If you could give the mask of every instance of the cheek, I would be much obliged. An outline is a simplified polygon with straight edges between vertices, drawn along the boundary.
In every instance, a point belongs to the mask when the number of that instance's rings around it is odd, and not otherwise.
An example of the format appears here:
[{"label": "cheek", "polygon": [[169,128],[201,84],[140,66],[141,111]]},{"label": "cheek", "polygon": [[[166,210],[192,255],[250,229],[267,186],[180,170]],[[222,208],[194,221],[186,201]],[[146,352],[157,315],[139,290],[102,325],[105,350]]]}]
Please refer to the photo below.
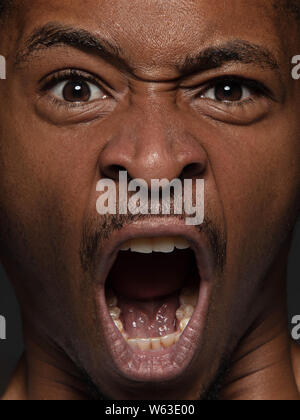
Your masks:
[{"label": "cheek", "polygon": [[219,150],[212,151],[211,160],[215,175],[215,179],[224,209],[229,248],[228,259],[244,268],[250,267],[256,274],[261,264],[270,264],[279,248],[287,238],[297,214],[299,201],[300,175],[299,171],[300,163],[298,133],[293,127],[293,122],[289,120],[289,126],[287,123],[277,124],[277,129],[273,131],[267,123],[261,123],[252,128],[236,128],[224,133]]},{"label": "cheek", "polygon": [[[85,188],[88,179],[91,183],[92,173],[82,172],[85,166],[83,158],[79,159],[75,152],[59,145],[65,139],[52,136],[48,131],[48,136],[40,130],[29,130],[25,132],[12,124],[11,128],[7,126],[5,141],[0,153],[0,215],[2,231],[0,237],[5,245],[4,259],[12,261],[19,269],[18,276],[22,273],[15,286],[27,312],[32,308],[42,315],[36,320],[37,328],[42,325],[53,326],[54,335],[59,336],[61,326],[56,324],[52,316],[54,307],[59,323],[75,322],[70,314],[75,313],[74,301],[79,308],[83,295],[78,296],[80,289],[80,269],[79,248],[82,225],[82,219],[91,185]],[[74,176],[75,171],[77,162],[78,177]],[[34,138],[27,134],[34,131]],[[73,328],[70,323],[67,329]],[[88,294],[88,286],[84,292]],[[65,308],[61,313],[59,308]]]},{"label": "cheek", "polygon": [[[2,144],[0,158],[0,205],[3,219],[8,227],[7,236],[4,240],[8,245],[8,251],[14,259],[19,258],[21,266],[27,269],[51,273],[58,268],[58,263],[63,260],[73,258],[78,251],[82,223],[81,219],[84,212],[94,175],[93,170],[97,165],[89,165],[89,156],[71,147],[70,136],[68,142],[62,135],[58,137],[56,131],[53,136],[50,131],[31,127],[21,130],[26,126],[13,120],[6,127],[4,140]],[[73,270],[74,262],[69,266]],[[34,136],[29,135],[34,132]]]},{"label": "cheek", "polygon": [[0,161],[1,178],[0,183],[2,190],[7,193],[8,201],[14,201],[17,213],[26,212],[34,217],[36,211],[42,211],[43,206],[49,208],[49,214],[56,204],[59,210],[67,207],[66,211],[72,218],[85,201],[94,183],[96,184],[98,170],[97,166],[98,154],[97,147],[87,135],[86,129],[77,128],[68,130],[51,126],[25,114],[23,120],[19,118],[7,118],[8,124],[0,135],[4,140],[1,148]]}]

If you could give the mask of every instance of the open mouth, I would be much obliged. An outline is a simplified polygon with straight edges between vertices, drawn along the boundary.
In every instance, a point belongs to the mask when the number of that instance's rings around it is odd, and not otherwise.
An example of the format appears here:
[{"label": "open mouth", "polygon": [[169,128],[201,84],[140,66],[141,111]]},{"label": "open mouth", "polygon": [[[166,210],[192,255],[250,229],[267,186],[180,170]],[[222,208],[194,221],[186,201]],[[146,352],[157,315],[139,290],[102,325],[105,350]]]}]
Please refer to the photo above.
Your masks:
[{"label": "open mouth", "polygon": [[153,235],[148,231],[145,237],[140,231],[137,236],[132,232],[125,240],[119,243],[113,257],[110,254],[110,266],[107,273],[102,299],[106,309],[102,312],[105,336],[113,359],[120,373],[131,380],[147,382],[172,380],[181,375],[187,369],[194,357],[202,335],[208,306],[208,290],[205,270],[200,274],[199,266],[204,258],[194,239],[182,234],[169,236],[159,235],[159,230]]},{"label": "open mouth", "polygon": [[107,284],[106,293],[109,312],[112,319],[124,338],[133,350],[152,351],[157,351],[165,348],[169,348],[177,343],[182,333],[189,322],[194,312],[198,298],[199,280],[193,253],[188,242],[182,238],[147,238],[135,239],[124,244],[110,273]]}]

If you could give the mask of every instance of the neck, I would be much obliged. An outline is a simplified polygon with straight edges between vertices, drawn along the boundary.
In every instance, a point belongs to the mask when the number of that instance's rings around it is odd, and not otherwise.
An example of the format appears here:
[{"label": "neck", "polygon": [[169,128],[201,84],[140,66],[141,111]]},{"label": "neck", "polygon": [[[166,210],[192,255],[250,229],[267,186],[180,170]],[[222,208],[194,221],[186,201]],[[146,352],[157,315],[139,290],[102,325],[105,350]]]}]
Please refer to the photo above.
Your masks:
[{"label": "neck", "polygon": [[300,395],[297,386],[291,358],[291,345],[286,337],[282,334],[254,350],[249,355],[244,354],[241,359],[235,360],[231,371],[230,378],[225,387],[222,394],[222,399],[229,400],[300,400]]},{"label": "neck", "polygon": [[299,354],[295,349],[295,345],[290,338],[288,332],[286,311],[282,308],[269,316],[252,328],[241,342],[233,357],[229,373],[222,394],[222,399],[229,400],[300,400],[300,395],[296,381]]},{"label": "neck", "polygon": [[289,252],[289,241],[278,256],[263,282],[263,286],[253,305],[256,309],[256,315],[251,327],[240,341],[233,355],[229,372],[221,396],[225,400],[300,400],[300,395],[297,383],[299,369],[300,355],[289,335],[288,328],[286,278],[287,264]]},{"label": "neck", "polygon": [[32,338],[25,337],[26,351],[20,362],[18,367],[4,396],[3,400],[86,400],[90,399],[88,387],[75,366],[64,354],[57,350],[48,346],[46,350]]}]

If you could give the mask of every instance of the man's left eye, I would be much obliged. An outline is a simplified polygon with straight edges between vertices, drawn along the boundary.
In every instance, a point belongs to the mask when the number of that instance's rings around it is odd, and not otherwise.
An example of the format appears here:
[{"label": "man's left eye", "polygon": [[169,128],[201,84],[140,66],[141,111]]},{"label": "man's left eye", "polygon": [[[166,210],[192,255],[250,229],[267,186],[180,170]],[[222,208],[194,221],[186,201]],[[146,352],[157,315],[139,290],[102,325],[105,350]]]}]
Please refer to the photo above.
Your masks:
[{"label": "man's left eye", "polygon": [[252,93],[250,89],[244,84],[240,82],[236,81],[221,81],[216,83],[213,87],[208,88],[205,92],[201,94],[201,98],[206,98],[211,99],[215,101],[232,103],[236,102],[240,102],[251,97]]},{"label": "man's left eye", "polygon": [[60,82],[50,89],[50,93],[57,99],[63,101],[69,102],[78,103],[84,102],[85,103],[93,101],[99,99],[105,99],[109,96],[99,87],[95,84],[88,81],[81,79],[76,80],[67,80]]}]

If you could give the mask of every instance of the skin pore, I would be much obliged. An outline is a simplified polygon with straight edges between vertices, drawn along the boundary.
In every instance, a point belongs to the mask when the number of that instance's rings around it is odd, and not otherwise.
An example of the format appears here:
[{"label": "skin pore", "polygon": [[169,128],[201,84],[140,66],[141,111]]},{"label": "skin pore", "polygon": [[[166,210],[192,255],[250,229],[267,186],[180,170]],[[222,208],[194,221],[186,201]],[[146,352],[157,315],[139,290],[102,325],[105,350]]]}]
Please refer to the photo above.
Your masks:
[{"label": "skin pore", "polygon": [[[287,329],[286,286],[286,267],[292,232],[300,209],[300,122],[296,111],[300,105],[300,83],[292,80],[290,58],[299,53],[298,23],[289,16],[286,20],[262,0],[238,0],[221,2],[217,0],[117,0],[73,0],[71,4],[55,0],[15,1],[14,8],[1,29],[0,51],[7,59],[7,81],[0,83],[1,109],[0,122],[0,242],[1,260],[14,286],[22,310],[26,351],[3,399],[47,399],[136,398],[197,399],[201,398],[244,399],[300,399],[297,384],[299,349],[292,346]],[[96,184],[99,178],[116,178],[116,168],[125,168],[132,178],[150,179],[197,177],[206,180],[206,215],[215,233],[226,243],[226,260],[221,270],[214,262],[214,250],[207,231],[197,232],[199,243],[208,244],[211,289],[204,331],[195,344],[195,354],[183,374],[160,381],[139,381],[133,374],[119,370],[110,351],[98,297],[100,280],[95,267],[105,259],[105,250],[119,233],[111,221],[95,214]],[[75,78],[92,85],[93,100],[78,104],[62,98],[61,84]],[[87,250],[89,265],[84,269],[80,255],[84,232],[97,240],[93,254]],[[229,103],[221,98],[223,80],[233,85],[242,98]],[[165,226],[173,226],[174,218],[154,220]],[[130,222],[125,218],[120,229]],[[106,238],[102,226],[108,226]]]}]

